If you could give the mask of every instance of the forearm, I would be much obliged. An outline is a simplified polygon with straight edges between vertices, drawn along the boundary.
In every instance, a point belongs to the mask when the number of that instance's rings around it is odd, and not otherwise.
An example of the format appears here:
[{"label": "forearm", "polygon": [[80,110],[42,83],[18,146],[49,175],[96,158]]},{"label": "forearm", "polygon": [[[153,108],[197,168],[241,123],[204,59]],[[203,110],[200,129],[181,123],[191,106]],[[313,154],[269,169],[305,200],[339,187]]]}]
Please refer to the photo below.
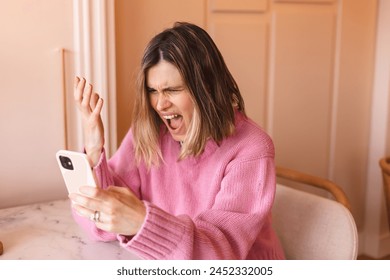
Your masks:
[{"label": "forearm", "polygon": [[187,216],[181,216],[175,217],[153,205],[147,203],[147,216],[144,224],[139,233],[130,239],[119,235],[120,244],[145,259],[245,259],[255,239],[260,231],[261,227],[259,223],[260,217],[245,214],[239,215],[232,213],[216,211],[217,212],[209,211],[205,214],[206,219],[200,217],[193,219]]}]

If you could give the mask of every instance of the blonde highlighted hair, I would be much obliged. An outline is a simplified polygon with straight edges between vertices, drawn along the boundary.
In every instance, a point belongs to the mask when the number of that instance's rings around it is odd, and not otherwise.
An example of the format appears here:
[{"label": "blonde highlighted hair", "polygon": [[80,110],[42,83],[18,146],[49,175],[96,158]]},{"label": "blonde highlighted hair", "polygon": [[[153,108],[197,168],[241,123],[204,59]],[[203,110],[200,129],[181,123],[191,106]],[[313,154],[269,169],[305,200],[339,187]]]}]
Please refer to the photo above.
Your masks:
[{"label": "blonde highlighted hair", "polygon": [[213,41],[206,31],[194,24],[178,22],[172,27],[156,35],[149,43],[145,49],[138,78],[136,98],[133,113],[133,121],[132,125],[136,159],[139,164],[143,160],[148,167],[163,160],[159,144],[160,134],[165,132],[166,128],[162,121],[151,105],[149,98],[146,79],[148,70],[162,60],[166,61],[174,65],[180,73],[189,91],[194,104],[194,115],[181,148],[180,159],[190,156],[197,156],[203,153],[207,141],[211,139],[218,143],[234,132],[235,109],[240,110],[245,116],[244,102],[237,85],[227,67],[221,54]]}]

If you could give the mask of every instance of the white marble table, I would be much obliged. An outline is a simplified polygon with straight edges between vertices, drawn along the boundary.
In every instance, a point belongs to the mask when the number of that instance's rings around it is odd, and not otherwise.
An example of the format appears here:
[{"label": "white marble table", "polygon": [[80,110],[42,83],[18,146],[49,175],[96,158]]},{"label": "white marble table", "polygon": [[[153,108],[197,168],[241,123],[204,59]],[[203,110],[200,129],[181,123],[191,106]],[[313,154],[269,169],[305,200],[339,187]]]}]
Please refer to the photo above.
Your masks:
[{"label": "white marble table", "polygon": [[137,259],[137,257],[120,246],[118,242],[112,242],[108,243],[91,241],[73,220],[70,209],[70,203],[68,199],[5,209],[0,209],[0,240],[4,246],[4,253],[0,256],[0,260],[16,260],[21,259],[30,260],[34,259],[39,260],[78,260],[82,259],[95,260],[114,260]]}]

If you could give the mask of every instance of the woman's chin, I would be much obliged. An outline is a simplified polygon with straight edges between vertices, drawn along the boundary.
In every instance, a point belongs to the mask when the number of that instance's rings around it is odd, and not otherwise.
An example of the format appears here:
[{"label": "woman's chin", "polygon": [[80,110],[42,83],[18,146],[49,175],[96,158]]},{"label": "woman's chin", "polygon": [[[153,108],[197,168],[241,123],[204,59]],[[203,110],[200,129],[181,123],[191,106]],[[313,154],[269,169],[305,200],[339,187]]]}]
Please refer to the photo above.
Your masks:
[{"label": "woman's chin", "polygon": [[168,125],[167,126],[168,130],[174,140],[179,142],[183,142],[185,138],[186,134],[185,132],[186,132],[185,128],[182,126],[181,126],[176,129],[174,129]]},{"label": "woman's chin", "polygon": [[181,135],[173,134],[171,133],[172,138],[176,141],[181,142],[183,142],[185,137]]}]

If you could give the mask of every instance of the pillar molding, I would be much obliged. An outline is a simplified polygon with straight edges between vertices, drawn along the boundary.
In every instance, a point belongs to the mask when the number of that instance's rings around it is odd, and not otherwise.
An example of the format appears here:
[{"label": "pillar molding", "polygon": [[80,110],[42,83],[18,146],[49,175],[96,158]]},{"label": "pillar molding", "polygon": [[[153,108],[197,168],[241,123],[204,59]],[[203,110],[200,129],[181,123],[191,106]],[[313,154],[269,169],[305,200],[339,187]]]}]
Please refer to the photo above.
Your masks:
[{"label": "pillar molding", "polygon": [[[105,131],[105,148],[109,157],[116,149],[116,82],[115,59],[115,0],[73,0],[74,30],[75,74],[86,78],[94,87],[94,91],[98,92],[100,96],[104,99],[104,105],[102,115]],[[83,147],[82,133],[80,116],[78,116],[77,133],[77,140],[79,148]]]},{"label": "pillar molding", "polygon": [[371,118],[369,152],[367,178],[365,218],[364,236],[363,241],[363,252],[374,257],[379,258],[390,251],[390,233],[382,234],[381,224],[381,218],[383,214],[383,183],[379,163],[379,159],[386,155],[386,151],[388,127],[389,111],[390,89],[390,35],[388,31],[390,24],[390,2],[386,0],[380,0],[378,3],[378,18],[375,66],[373,90],[371,110]]}]

